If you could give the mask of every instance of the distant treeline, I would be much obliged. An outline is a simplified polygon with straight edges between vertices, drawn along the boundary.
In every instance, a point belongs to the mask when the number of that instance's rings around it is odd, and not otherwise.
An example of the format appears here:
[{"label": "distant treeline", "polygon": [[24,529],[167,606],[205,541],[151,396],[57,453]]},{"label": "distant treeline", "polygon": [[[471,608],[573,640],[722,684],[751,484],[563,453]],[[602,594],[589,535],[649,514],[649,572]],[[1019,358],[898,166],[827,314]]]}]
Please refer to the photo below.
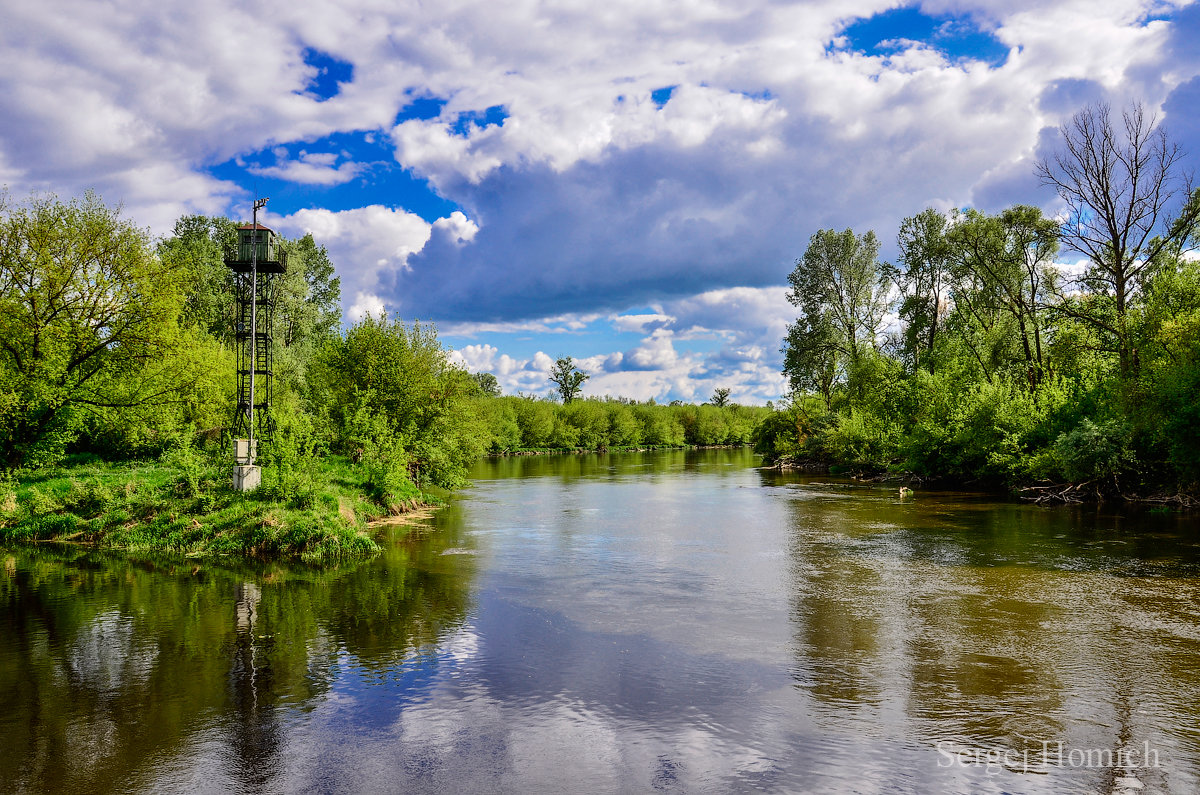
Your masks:
[{"label": "distant treeline", "polygon": [[758,423],[772,412],[768,408],[733,405],[663,405],[616,399],[577,399],[566,404],[526,397],[481,397],[472,402],[486,435],[486,449],[494,454],[522,450],[560,450],[748,444]]}]

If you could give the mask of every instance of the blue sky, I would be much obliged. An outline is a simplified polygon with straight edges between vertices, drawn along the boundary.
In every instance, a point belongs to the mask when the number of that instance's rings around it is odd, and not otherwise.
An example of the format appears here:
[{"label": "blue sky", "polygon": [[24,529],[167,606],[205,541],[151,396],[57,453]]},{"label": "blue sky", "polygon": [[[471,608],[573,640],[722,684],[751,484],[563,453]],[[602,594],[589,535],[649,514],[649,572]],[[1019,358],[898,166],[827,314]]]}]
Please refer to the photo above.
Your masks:
[{"label": "blue sky", "polygon": [[1144,101],[1186,149],[1199,153],[1200,13],[1195,2],[850,2],[669,2],[616,0],[600,5],[567,2],[422,4],[264,2],[252,8],[227,0],[192,2],[128,0],[117,9],[77,0],[24,4],[11,1],[0,37],[0,180],[14,196],[45,189],[66,196],[91,188],[159,235],[184,213],[247,215],[254,195],[271,197],[266,222],[291,237],[310,232],[329,249],[342,280],[346,321],[380,309],[434,323],[464,367],[495,372],[506,392],[545,393],[552,359],[570,354],[590,373],[589,394],[699,401],[726,386],[740,402],[764,403],[784,392],[779,346],[794,311],[786,300],[785,277],[819,228],[875,229],[890,258],[899,221],[927,207],[996,210],[1020,201],[1055,211],[1055,198],[1036,183],[1034,162],[1055,148],[1057,127],[1088,103]]}]

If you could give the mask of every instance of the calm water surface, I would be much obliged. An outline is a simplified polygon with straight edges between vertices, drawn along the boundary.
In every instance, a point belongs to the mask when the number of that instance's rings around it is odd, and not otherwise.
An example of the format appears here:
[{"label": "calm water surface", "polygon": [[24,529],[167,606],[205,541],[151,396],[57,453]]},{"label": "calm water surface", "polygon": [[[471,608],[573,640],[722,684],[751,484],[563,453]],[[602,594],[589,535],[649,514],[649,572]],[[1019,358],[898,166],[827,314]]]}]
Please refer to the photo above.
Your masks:
[{"label": "calm water surface", "polygon": [[78,548],[0,549],[0,790],[39,792],[179,791],[594,792],[1200,792],[1200,526],[1195,516],[1119,515],[1105,509],[1048,510],[971,495],[924,492],[902,501],[894,488],[757,470],[747,450],[662,453],[512,458],[480,462],[474,485],[413,536],[391,538],[384,555],[365,564],[320,570],[123,558]]}]

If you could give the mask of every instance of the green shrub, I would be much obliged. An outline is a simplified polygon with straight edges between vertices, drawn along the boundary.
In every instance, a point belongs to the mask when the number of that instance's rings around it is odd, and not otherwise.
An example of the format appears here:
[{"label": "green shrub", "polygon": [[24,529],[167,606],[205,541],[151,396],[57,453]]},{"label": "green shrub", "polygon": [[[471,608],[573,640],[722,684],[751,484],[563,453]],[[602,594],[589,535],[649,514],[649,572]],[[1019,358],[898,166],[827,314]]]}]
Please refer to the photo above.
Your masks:
[{"label": "green shrub", "polygon": [[50,514],[39,515],[25,525],[25,534],[32,538],[52,538],[73,533],[79,528],[79,518],[70,513],[54,513]]},{"label": "green shrub", "polygon": [[679,446],[685,444],[685,430],[674,409],[666,406],[643,405],[635,408],[634,413],[642,427],[642,439],[644,444],[656,446]]},{"label": "green shrub", "polygon": [[324,423],[335,448],[353,452],[358,446],[353,438],[360,435],[358,415],[380,419],[403,448],[406,456],[413,462],[413,481],[451,489],[464,483],[467,470],[486,447],[485,432],[472,408],[472,395],[478,395],[478,384],[463,370],[453,364],[431,326],[407,325],[397,319],[369,316],[347,330],[343,336],[331,339],[314,357],[308,371],[309,396]]},{"label": "green shrub", "polygon": [[521,435],[521,446],[531,449],[543,448],[551,445],[555,427],[555,404],[542,400],[525,397],[504,398],[512,404]]},{"label": "green shrub", "polygon": [[564,416],[557,416],[555,420],[552,433],[549,440],[550,446],[561,449],[574,449],[580,446],[580,429],[572,424]]},{"label": "green shrub", "polygon": [[51,515],[59,511],[63,505],[49,490],[45,491],[35,486],[31,486],[28,491],[24,507],[29,516],[36,517]]},{"label": "green shrub", "polygon": [[392,434],[383,429],[376,434],[362,440],[361,455],[358,465],[363,479],[363,488],[371,499],[385,508],[392,509],[406,499],[413,498],[419,494],[409,475],[410,459],[400,441]]},{"label": "green shrub", "polygon": [[[1179,361],[1161,364],[1158,368],[1149,390],[1145,415],[1135,420],[1145,428],[1144,433],[1156,442],[1166,453],[1166,462],[1174,471],[1177,478],[1184,483],[1200,482],[1200,418],[1200,344],[1191,353],[1178,355]],[[1200,334],[1200,322],[1197,322],[1194,333]]]},{"label": "green shrub", "polygon": [[677,416],[684,429],[685,443],[695,445],[716,445],[726,443],[729,435],[729,429],[725,418],[726,410],[708,404],[697,406],[687,406],[679,407]]},{"label": "green shrub", "polygon": [[97,477],[92,477],[82,482],[72,479],[69,490],[63,502],[63,507],[67,510],[86,518],[95,517],[105,512],[117,501],[117,497],[112,488]]},{"label": "green shrub", "polygon": [[65,455],[61,462],[61,466],[66,467],[81,467],[94,466],[103,463],[102,457],[93,452],[78,452]]},{"label": "green shrub", "polygon": [[320,479],[319,473],[324,450],[314,433],[311,418],[297,406],[284,404],[275,411],[275,432],[266,451],[266,478],[272,497],[298,509],[312,508],[316,502]]},{"label": "green shrub", "polygon": [[1063,476],[1071,482],[1082,482],[1096,480],[1112,480],[1116,486],[1120,477],[1132,471],[1137,460],[1130,448],[1130,431],[1127,425],[1119,420],[1111,420],[1097,424],[1085,417],[1076,428],[1059,436],[1054,443],[1053,449]]},{"label": "green shrub", "polygon": [[474,412],[485,428],[486,438],[486,449],[491,452],[506,452],[519,448],[522,443],[522,433],[512,399],[489,397],[473,399],[472,404]]},{"label": "green shrub", "polygon": [[171,487],[177,495],[186,498],[196,497],[201,494],[206,477],[211,477],[208,463],[201,454],[185,441],[170,448],[160,457],[160,464],[174,471],[175,477]]},{"label": "green shrub", "polygon": [[608,416],[608,437],[610,445],[620,447],[630,447],[640,445],[642,441],[642,427],[630,406],[617,402],[605,403]]},{"label": "green shrub", "polygon": [[769,462],[774,462],[784,456],[792,454],[799,448],[799,432],[795,414],[790,411],[776,411],[766,418],[755,428],[752,438],[753,449],[755,453],[762,456]]},{"label": "green shrub", "polygon": [[0,470],[0,518],[6,518],[17,515],[18,505],[16,488],[17,484],[16,478],[13,472],[9,470]]},{"label": "green shrub", "polygon": [[823,445],[833,459],[842,464],[871,469],[884,469],[897,452],[898,447],[893,430],[883,420],[861,409],[852,414],[838,416],[836,422],[823,436]]},{"label": "green shrub", "polygon": [[575,400],[558,408],[558,422],[576,429],[574,434],[564,430],[560,430],[557,424],[555,432],[558,439],[563,441],[562,447],[576,447],[588,449],[597,449],[609,446],[609,417],[603,403],[590,399]]}]

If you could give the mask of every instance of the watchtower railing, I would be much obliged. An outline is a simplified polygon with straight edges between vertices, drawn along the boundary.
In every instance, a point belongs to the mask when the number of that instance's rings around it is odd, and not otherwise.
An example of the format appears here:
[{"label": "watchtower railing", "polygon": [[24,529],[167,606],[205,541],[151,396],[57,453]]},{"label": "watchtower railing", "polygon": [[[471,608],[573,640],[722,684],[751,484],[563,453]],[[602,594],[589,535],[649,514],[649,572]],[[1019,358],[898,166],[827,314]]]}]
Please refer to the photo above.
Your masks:
[{"label": "watchtower railing", "polygon": [[274,239],[269,242],[243,242],[227,245],[224,251],[224,260],[229,267],[236,271],[249,271],[255,259],[255,249],[257,249],[257,267],[260,272],[269,273],[281,273],[287,270],[287,252],[278,240]]}]

